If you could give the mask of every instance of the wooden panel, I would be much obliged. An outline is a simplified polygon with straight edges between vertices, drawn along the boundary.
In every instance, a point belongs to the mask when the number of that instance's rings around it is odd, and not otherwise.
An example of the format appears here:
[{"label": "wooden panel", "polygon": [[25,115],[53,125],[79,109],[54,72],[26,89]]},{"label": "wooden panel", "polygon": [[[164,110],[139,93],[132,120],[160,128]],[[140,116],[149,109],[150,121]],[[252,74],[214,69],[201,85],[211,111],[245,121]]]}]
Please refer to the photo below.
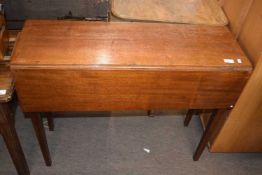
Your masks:
[{"label": "wooden panel", "polygon": [[111,4],[112,8],[112,13],[117,17],[127,20],[138,20],[147,21],[168,22],[177,23],[200,24],[205,24],[215,26],[222,26],[227,25],[227,19],[223,12],[218,4],[217,0],[193,0],[195,1],[189,0],[142,0],[144,1],[138,0],[112,0]]},{"label": "wooden panel", "polygon": [[254,1],[244,22],[239,36],[239,40],[240,44],[249,57],[253,62],[255,65],[259,59],[260,55],[262,51],[262,1],[260,0],[254,0]]},{"label": "wooden panel", "polygon": [[108,111],[106,110],[162,109],[209,108],[226,108],[235,103],[250,72],[230,71],[223,71],[219,72],[213,71],[173,71],[117,70],[99,70],[77,69],[62,69],[56,68],[59,70],[51,69],[25,69],[13,70],[16,76],[16,86],[20,103],[24,112],[63,111]]},{"label": "wooden panel", "polygon": [[8,29],[7,31],[5,26],[2,26],[0,30],[0,61],[4,60],[4,57],[8,47]]},{"label": "wooden panel", "polygon": [[241,46],[246,52],[253,63],[256,64],[262,50],[262,17],[261,19],[262,11],[262,1],[260,0],[226,0],[223,5],[224,10],[230,22],[230,27],[233,32],[238,39]]},{"label": "wooden panel", "polygon": [[261,118],[262,110],[262,58],[261,58],[256,67],[242,94],[241,95],[235,107],[231,113],[227,122],[222,129],[212,147],[213,150],[217,152],[262,152],[262,116]]},{"label": "wooden panel", "polygon": [[[220,131],[220,132],[211,148],[211,151],[216,152],[261,152],[262,147],[261,136],[261,110],[255,108],[259,107],[262,108],[261,103],[262,98],[260,94],[261,88],[259,84],[260,79],[255,73],[251,76],[256,78],[252,78],[252,80],[246,88],[234,109],[234,111],[229,115],[228,119],[224,125],[224,129]],[[262,17],[261,19],[262,11],[262,0],[256,0],[243,1],[235,0],[226,0],[224,3],[224,9],[226,14],[229,18],[231,28],[238,38],[240,44],[254,64],[254,65],[258,65],[258,61],[262,50]],[[260,74],[257,69],[261,70],[261,63],[260,63],[260,68],[256,68],[257,74]],[[247,8],[251,2],[249,9]]]},{"label": "wooden panel", "polygon": [[[94,67],[135,68],[171,68],[203,69],[201,68],[218,70],[225,69],[245,69],[250,70],[250,63],[229,30],[225,27],[213,27],[198,25],[188,25],[149,23],[133,23],[123,22],[117,23],[66,21],[46,21],[28,21],[25,26],[16,44],[16,48],[12,57],[12,66],[27,65],[41,66],[46,65],[67,65],[72,66],[81,65],[85,67]],[[224,62],[224,58],[242,59],[242,64],[229,64]]]},{"label": "wooden panel", "polygon": [[227,0],[217,0],[220,6],[222,7],[224,4],[224,2]]},{"label": "wooden panel", "polygon": [[229,24],[232,31],[234,32],[237,38],[239,34],[244,21],[247,14],[253,1],[254,0],[227,0],[223,2],[223,8],[229,20]]}]

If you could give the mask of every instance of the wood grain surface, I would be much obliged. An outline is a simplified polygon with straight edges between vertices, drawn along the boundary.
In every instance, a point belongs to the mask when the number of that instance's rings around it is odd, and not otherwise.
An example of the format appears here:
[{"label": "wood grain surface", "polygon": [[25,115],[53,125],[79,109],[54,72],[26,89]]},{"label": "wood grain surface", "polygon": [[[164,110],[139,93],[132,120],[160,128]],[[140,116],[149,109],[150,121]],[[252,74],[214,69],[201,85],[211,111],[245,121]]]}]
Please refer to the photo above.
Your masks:
[{"label": "wood grain surface", "polygon": [[54,111],[94,111],[127,110],[166,109],[209,108],[226,108],[235,103],[249,75],[249,72],[231,71],[214,72],[206,71],[167,71],[123,70],[97,70],[75,69],[61,69],[19,69],[15,70],[17,91],[22,108],[24,112]]},{"label": "wood grain surface", "polygon": [[229,21],[229,26],[232,31],[238,40],[241,46],[247,55],[254,65],[256,64],[260,57],[262,50],[262,17],[261,19],[262,13],[262,1],[260,0],[226,0],[223,5],[224,10],[230,22]]},{"label": "wood grain surface", "polygon": [[[124,68],[174,68],[201,69],[204,67],[206,69],[244,69],[251,70],[250,63],[229,30],[225,27],[212,27],[196,25],[167,24],[131,23],[82,22],[72,21],[59,21],[31,20],[26,22],[25,26],[16,44],[16,48],[13,53],[12,60],[12,66],[26,65],[41,66],[52,66],[56,65],[93,67]],[[224,62],[225,58],[242,59],[242,63],[229,64]]]},{"label": "wood grain surface", "polygon": [[262,106],[262,57],[261,57],[254,71],[235,106],[230,115],[229,119],[222,129],[213,145],[212,149],[218,152],[262,152]]},{"label": "wood grain surface", "polygon": [[[223,2],[223,8],[229,21],[229,26],[236,37],[238,37],[241,31],[241,29],[245,20],[246,17],[249,12],[251,6],[254,0],[227,0]],[[259,1],[261,0],[257,0]]]},{"label": "wood grain surface", "polygon": [[[28,21],[20,35],[12,57],[11,67],[16,79],[16,85],[19,99],[24,112],[85,111],[143,109],[219,108],[226,108],[235,103],[252,69],[250,63],[241,50],[230,32],[224,27],[211,27],[192,25],[133,23],[78,22],[65,21]],[[229,64],[224,62],[224,58],[241,59],[242,63]]]},{"label": "wood grain surface", "polygon": [[198,24],[202,24],[216,26],[224,26],[228,23],[227,19],[219,5],[217,0],[112,0],[111,4],[112,10],[113,15],[122,19],[127,20],[136,21],[134,20],[145,21],[149,21],[166,22],[177,23]]},{"label": "wood grain surface", "polygon": [[261,56],[262,50],[262,17],[261,19],[262,13],[262,1],[258,0],[253,0],[253,2],[247,15],[242,26],[239,28],[241,28],[238,40],[248,57],[254,64],[255,65],[259,60]]},{"label": "wood grain surface", "polygon": [[261,76],[262,72],[261,65],[261,61],[262,41],[262,0],[224,0],[223,7],[230,22],[230,28],[237,37],[238,34],[238,41],[250,60],[254,63],[255,71],[251,77],[250,81],[245,89],[242,93],[240,98],[232,112],[229,116],[222,129],[211,147],[211,152],[262,152],[262,132],[261,127],[262,106],[261,102],[262,98],[261,93]]}]

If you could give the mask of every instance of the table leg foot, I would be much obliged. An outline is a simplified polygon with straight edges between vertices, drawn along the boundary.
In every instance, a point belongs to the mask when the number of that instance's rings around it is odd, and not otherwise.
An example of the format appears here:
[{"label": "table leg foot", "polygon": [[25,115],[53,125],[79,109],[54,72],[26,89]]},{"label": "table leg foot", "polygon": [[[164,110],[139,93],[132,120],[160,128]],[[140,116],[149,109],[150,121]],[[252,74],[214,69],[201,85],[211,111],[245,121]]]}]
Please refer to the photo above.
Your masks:
[{"label": "table leg foot", "polygon": [[47,166],[51,166],[52,163],[51,158],[49,151],[48,145],[44,128],[42,118],[39,113],[30,113],[30,117],[36,134],[41,150],[46,164]]}]

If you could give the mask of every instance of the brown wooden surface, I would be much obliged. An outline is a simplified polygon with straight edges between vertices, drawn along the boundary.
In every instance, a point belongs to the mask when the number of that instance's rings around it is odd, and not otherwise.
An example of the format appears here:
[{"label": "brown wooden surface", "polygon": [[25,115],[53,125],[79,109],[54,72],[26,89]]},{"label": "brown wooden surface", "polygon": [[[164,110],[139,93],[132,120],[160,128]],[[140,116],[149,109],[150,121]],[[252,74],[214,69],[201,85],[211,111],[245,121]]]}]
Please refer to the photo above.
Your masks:
[{"label": "brown wooden surface", "polygon": [[[252,76],[257,77],[255,81],[253,77],[252,83],[249,84],[241,95],[245,97],[240,98],[232,113],[229,116],[222,129],[211,147],[211,152],[262,152],[261,125],[261,118],[262,114],[261,109],[259,112],[259,107],[262,108],[261,103],[261,89],[260,85],[258,83],[262,81],[258,77],[262,72],[256,71]],[[255,66],[260,65],[260,68],[255,68],[261,70],[261,63],[258,63],[262,50],[262,17],[261,19],[262,11],[262,0],[225,0],[223,5],[225,12],[229,19],[230,23],[230,29],[236,34],[235,30],[240,32],[237,38],[241,46],[247,54]],[[252,2],[247,15],[243,15],[244,11],[242,9],[248,7],[245,5],[249,3]]]},{"label": "brown wooden surface", "polygon": [[222,26],[227,25],[227,19],[224,14],[217,2],[217,0],[193,0],[195,1],[189,0],[111,0],[111,9],[113,14],[117,17],[126,20],[132,21],[136,20],[143,21],[150,21],[165,22],[178,23],[199,24],[203,24],[215,26]]},{"label": "brown wooden surface", "polygon": [[260,0],[226,0],[223,4],[223,8],[229,20],[229,24],[230,28],[235,35],[243,49],[244,49],[253,63],[256,64],[256,63],[260,56],[262,49],[262,20],[260,16],[262,15],[262,1]]},{"label": "brown wooden surface", "polygon": [[[136,23],[73,22],[65,21],[28,21],[19,38],[13,55],[11,65],[16,78],[17,91],[23,111],[28,112],[82,111],[95,110],[147,109],[194,108],[226,108],[235,103],[251,71],[251,65],[228,30],[224,27],[210,27],[191,25],[154,24]],[[223,58],[241,58],[243,63],[228,64],[223,62]]]},{"label": "brown wooden surface", "polygon": [[2,61],[3,60],[8,47],[8,40],[9,36],[8,35],[8,31],[5,26],[1,26],[0,31],[0,61]]},{"label": "brown wooden surface", "polygon": [[262,92],[262,57],[256,67],[252,75],[238,101],[235,107],[231,113],[226,123],[223,127],[212,147],[216,152],[262,152]]},{"label": "brown wooden surface", "polygon": [[6,90],[6,94],[0,95],[0,101],[1,103],[10,101],[12,97],[12,95],[14,91],[14,79],[11,73],[9,66],[5,64],[0,64],[0,90]]},{"label": "brown wooden surface", "polygon": [[227,0],[223,2],[223,7],[226,12],[226,14],[228,17],[230,22],[229,23],[231,29],[237,38],[238,37],[241,31],[242,26],[250,10],[250,8],[254,0]]},{"label": "brown wooden surface", "polygon": [[[88,67],[94,69],[108,68],[112,69],[127,68],[133,69],[138,68],[163,68],[190,69],[195,70],[200,68],[221,70],[226,69],[230,70],[235,69],[243,69],[250,70],[250,62],[242,51],[230,32],[226,27],[212,27],[196,25],[163,24],[141,23],[123,23],[87,22],[65,21],[41,21],[27,21],[23,30],[16,44],[16,48],[12,57],[12,67],[19,66],[30,66],[30,65],[42,67],[63,66],[75,66]],[[226,58],[242,58],[242,64],[227,64],[222,61]]]},{"label": "brown wooden surface", "polygon": [[217,0],[220,6],[222,7],[224,3],[226,0]]},{"label": "brown wooden surface", "polygon": [[241,31],[238,38],[239,42],[243,49],[247,54],[252,62],[253,62],[255,66],[259,59],[262,52],[262,17],[261,19],[262,13],[262,1],[260,0],[253,0],[253,3],[250,8],[249,12],[246,17],[242,27],[241,26]]},{"label": "brown wooden surface", "polygon": [[212,108],[226,108],[235,103],[249,75],[249,72],[233,71],[224,71],[220,72],[212,71],[150,71],[138,70],[134,71],[130,70],[97,70],[75,69],[17,69],[13,71],[16,76],[16,85],[19,98],[22,109],[26,112],[38,112],[43,111],[47,112],[64,111],[104,111],[108,110],[157,109]]}]

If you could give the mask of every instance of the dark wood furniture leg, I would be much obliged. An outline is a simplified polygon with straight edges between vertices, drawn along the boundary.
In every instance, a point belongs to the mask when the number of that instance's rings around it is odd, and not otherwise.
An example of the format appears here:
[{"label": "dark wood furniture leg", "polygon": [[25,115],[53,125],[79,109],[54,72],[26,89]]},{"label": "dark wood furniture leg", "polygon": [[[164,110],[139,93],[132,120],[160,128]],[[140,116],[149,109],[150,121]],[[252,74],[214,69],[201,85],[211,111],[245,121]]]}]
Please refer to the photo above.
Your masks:
[{"label": "dark wood furniture leg", "polygon": [[218,115],[216,115],[218,111],[219,110],[213,110],[212,114],[211,115],[205,130],[203,134],[196,150],[194,154],[193,159],[194,161],[198,161],[205,148],[207,144],[210,139],[210,137],[212,133],[212,131],[216,124],[218,119],[219,119]]},{"label": "dark wood furniture leg", "polygon": [[13,162],[19,175],[28,175],[30,174],[28,166],[22,149],[20,143],[19,139],[16,132],[14,124],[11,120],[10,113],[11,112],[8,104],[6,103],[2,104],[0,104],[0,133],[1,133],[6,144],[8,150],[11,156]]},{"label": "dark wood furniture leg", "polygon": [[202,114],[200,113],[204,110],[198,109],[189,109],[186,115],[186,117],[184,121],[184,125],[186,128],[189,124],[191,120],[193,115],[197,115]]},{"label": "dark wood furniture leg", "polygon": [[46,113],[47,122],[48,122],[49,131],[54,131],[54,120],[52,114],[53,113]]},{"label": "dark wood furniture leg", "polygon": [[42,118],[39,113],[27,113],[26,115],[30,117],[36,134],[41,150],[46,164],[47,166],[51,166],[52,163],[50,154],[47,141]]},{"label": "dark wood furniture leg", "polygon": [[154,117],[153,113],[152,115],[152,110],[148,110],[147,113],[148,117]]},{"label": "dark wood furniture leg", "polygon": [[189,109],[186,115],[186,117],[184,121],[184,126],[186,126],[186,128],[189,124],[191,120],[193,115],[195,114],[196,110],[194,109]]}]

